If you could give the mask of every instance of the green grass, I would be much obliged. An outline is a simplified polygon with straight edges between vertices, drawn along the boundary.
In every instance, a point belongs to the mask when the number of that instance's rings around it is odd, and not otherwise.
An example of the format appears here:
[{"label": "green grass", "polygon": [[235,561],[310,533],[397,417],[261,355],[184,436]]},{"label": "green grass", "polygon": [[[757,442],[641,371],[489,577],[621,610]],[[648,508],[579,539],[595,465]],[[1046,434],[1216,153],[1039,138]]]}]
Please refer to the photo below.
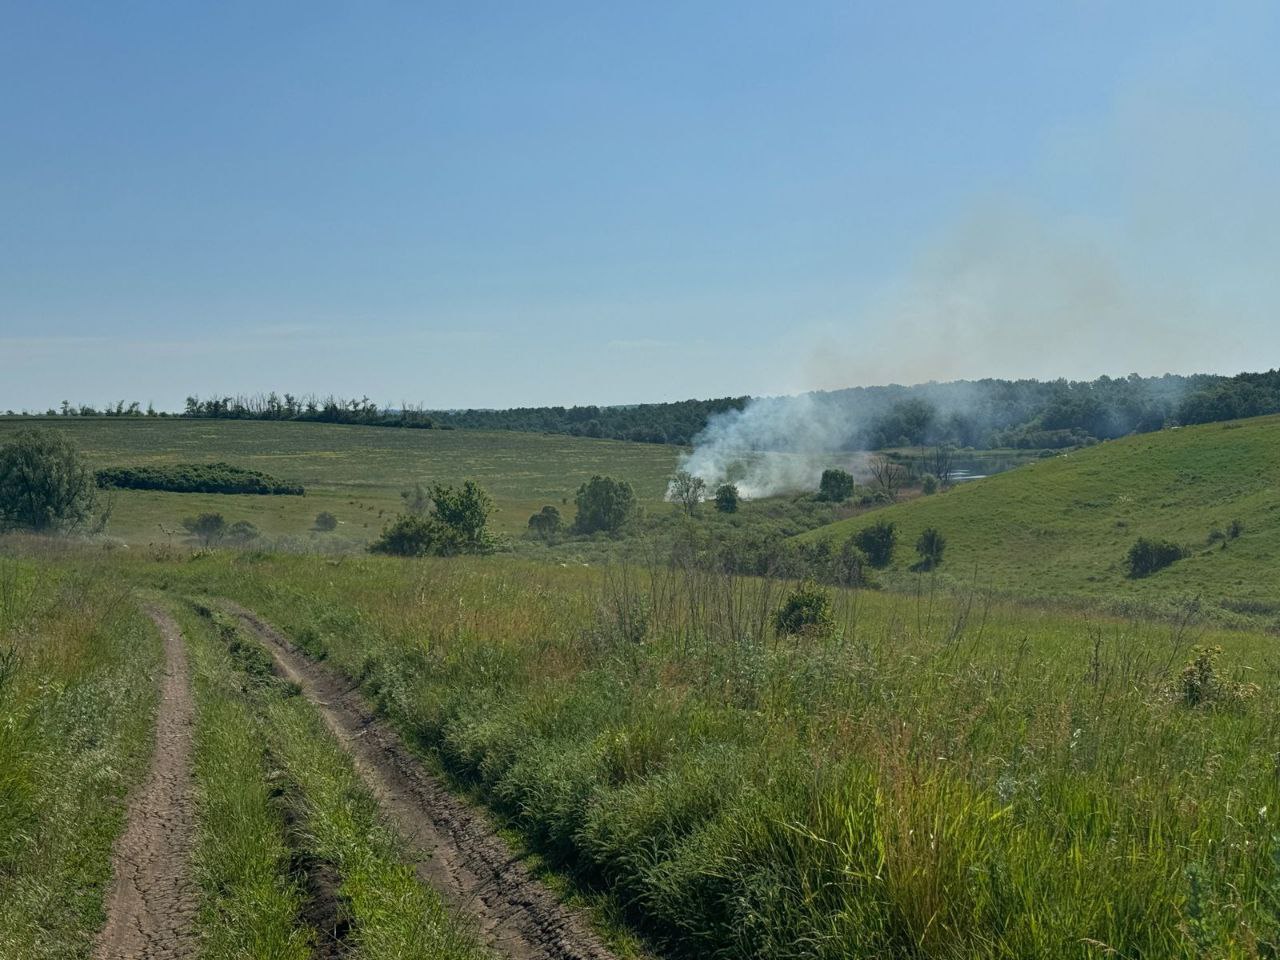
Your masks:
[{"label": "green grass", "polygon": [[[201,915],[207,957],[292,958],[310,956],[308,942],[327,933],[308,929],[298,918],[303,894],[290,866],[302,862],[312,874],[322,865],[337,879],[338,909],[347,947],[366,960],[390,960],[423,954],[447,960],[475,960],[487,956],[400,854],[401,842],[382,821],[377,803],[315,710],[291,685],[273,675],[269,655],[222,614],[211,613],[212,626],[183,617],[195,653],[200,703],[197,767],[202,793],[200,867],[205,899]],[[285,810],[293,820],[286,829]]]},{"label": "green grass", "polygon": [[188,646],[197,711],[194,752],[199,811],[195,866],[201,889],[199,924],[202,959],[211,960],[252,957],[264,960],[304,960],[310,956],[314,931],[299,919],[304,894],[293,871],[282,812],[268,777],[268,761],[260,726],[243,695],[243,683],[224,647],[210,636],[210,627],[184,607],[177,611]]},{"label": "green grass", "polygon": [[[1280,732],[1273,639],[1268,635],[996,604],[928,593],[838,593],[835,632],[827,639],[777,637],[768,626],[784,587],[765,581],[731,581],[690,571],[646,573],[625,582],[619,573],[540,565],[504,558],[402,561],[223,554],[179,562],[136,559],[121,571],[177,590],[197,585],[256,607],[363,686],[400,728],[506,816],[532,847],[590,889],[610,890],[629,919],[673,954],[724,957],[1272,957],[1280,936],[1275,748]],[[1222,690],[1244,681],[1260,686],[1257,695],[1196,708],[1183,703],[1179,673],[1198,643],[1220,645]]]},{"label": "green grass", "polygon": [[[949,582],[983,584],[1020,597],[1076,596],[1169,607],[1190,596],[1199,596],[1225,619],[1247,618],[1280,625],[1280,417],[1267,417],[1132,436],[1020,467],[1014,471],[959,486],[946,493],[901,504],[809,532],[803,537],[844,539],[876,519],[896,522],[900,539],[888,580],[895,585],[911,584],[915,541],[925,527],[937,527],[948,542],[939,576]],[[1190,548],[1188,557],[1146,579],[1129,580],[1125,566],[1126,550],[1141,536],[1170,540]],[[1225,544],[1207,542],[1212,529],[1224,530],[1234,518],[1244,522],[1244,535]]]},{"label": "green grass", "polygon": [[110,880],[110,847],[124,824],[125,795],[142,778],[150,752],[156,692],[153,680],[160,668],[161,648],[155,629],[135,608],[120,582],[95,558],[70,564],[35,541],[25,548],[40,558],[15,560],[0,554],[0,956],[27,960],[87,957],[95,933],[104,920],[103,897]]},{"label": "green grass", "polygon": [[[248,519],[272,538],[295,538],[295,545],[320,545],[334,541],[368,542],[401,507],[399,492],[417,481],[459,482],[474,478],[494,496],[499,510],[492,521],[499,532],[523,533],[529,516],[548,503],[571,515],[575,489],[596,472],[630,480],[643,504],[659,505],[680,450],[669,446],[512,432],[409,430],[310,423],[108,418],[90,419],[0,418],[0,443],[14,430],[36,426],[65,430],[96,468],[224,461],[306,486],[306,497],[186,494],[128,490],[116,491],[108,534],[133,543],[163,543],[174,530],[174,542],[181,542],[180,519],[207,511],[221,511],[229,522]],[[334,534],[317,534],[311,530],[316,513],[327,510],[337,515],[340,525]]]}]

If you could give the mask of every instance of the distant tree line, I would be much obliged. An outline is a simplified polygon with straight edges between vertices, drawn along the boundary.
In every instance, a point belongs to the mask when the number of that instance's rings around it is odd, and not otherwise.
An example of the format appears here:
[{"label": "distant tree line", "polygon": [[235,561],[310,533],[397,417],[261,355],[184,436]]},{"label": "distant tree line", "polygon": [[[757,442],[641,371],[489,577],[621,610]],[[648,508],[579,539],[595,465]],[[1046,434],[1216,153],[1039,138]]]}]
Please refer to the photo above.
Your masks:
[{"label": "distant tree line", "polygon": [[[1206,423],[1280,412],[1280,370],[1226,377],[1206,374],[1115,378],[1104,376],[1092,381],[985,380],[851,388],[808,395],[813,414],[848,427],[836,445],[850,450],[944,444],[974,448],[1066,448],[1175,425]],[[365,398],[270,393],[249,395],[190,396],[178,416],[189,418],[307,421],[394,427],[525,431],[676,445],[691,445],[715,415],[745,409],[749,396],[620,406],[553,406],[504,409],[429,410],[405,404],[398,407],[381,406]],[[171,416],[135,402],[117,401],[100,409],[66,402],[50,416]]]},{"label": "distant tree line", "polygon": [[457,428],[538,432],[661,444],[689,445],[713,415],[744,408],[750,398],[743,396],[705,400],[689,400],[628,406],[558,406],[487,410],[476,409],[433,413],[441,421]]}]

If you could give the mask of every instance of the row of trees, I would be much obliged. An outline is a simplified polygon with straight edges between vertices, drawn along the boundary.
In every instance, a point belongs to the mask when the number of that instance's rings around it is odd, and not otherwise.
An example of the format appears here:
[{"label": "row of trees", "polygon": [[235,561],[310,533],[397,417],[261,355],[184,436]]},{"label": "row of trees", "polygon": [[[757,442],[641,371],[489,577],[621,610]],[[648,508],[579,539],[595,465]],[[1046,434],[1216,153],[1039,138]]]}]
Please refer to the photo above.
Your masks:
[{"label": "row of trees", "polygon": [[[985,380],[851,388],[808,395],[805,402],[825,421],[848,424],[847,434],[837,445],[847,449],[878,449],[948,443],[963,447],[1061,448],[1179,424],[1205,423],[1280,412],[1280,370],[1227,377],[1208,375],[1115,378],[1104,376],[1092,381]],[[189,396],[180,415],[191,418],[297,420],[398,427],[513,430],[683,445],[692,444],[714,416],[744,409],[751,399],[746,396],[622,406],[553,406],[504,409],[428,410],[404,402],[398,407],[381,406],[368,399],[269,392],[264,394]],[[98,408],[66,402],[47,413],[71,416],[166,416],[152,407],[120,400]]]}]

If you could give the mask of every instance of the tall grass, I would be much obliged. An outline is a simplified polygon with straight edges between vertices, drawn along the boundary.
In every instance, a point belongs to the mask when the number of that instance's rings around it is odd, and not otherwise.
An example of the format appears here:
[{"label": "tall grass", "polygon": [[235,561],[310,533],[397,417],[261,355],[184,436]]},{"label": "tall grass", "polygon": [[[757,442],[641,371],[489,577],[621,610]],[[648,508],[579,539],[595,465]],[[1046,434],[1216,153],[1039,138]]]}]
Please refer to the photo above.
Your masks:
[{"label": "tall grass", "polygon": [[268,775],[268,759],[259,722],[243,696],[243,680],[223,646],[210,636],[210,628],[184,608],[181,619],[190,654],[197,713],[194,759],[199,801],[199,830],[194,862],[202,891],[199,924],[203,959],[255,957],[261,960],[303,960],[310,957],[314,932],[299,917],[304,895],[293,871],[284,818]]},{"label": "tall grass", "polygon": [[[324,956],[354,954],[369,960],[429,956],[447,960],[477,960],[485,955],[472,936],[447,910],[437,893],[422,883],[400,852],[401,843],[381,819],[377,803],[313,707],[293,686],[273,675],[270,658],[257,642],[241,634],[229,620],[203,606],[215,628],[193,623],[206,710],[202,710],[198,769],[203,789],[201,863],[206,892],[204,916],[208,956],[310,957],[313,942]],[[321,928],[307,930],[306,920],[314,920]]]},{"label": "tall grass", "polygon": [[[587,885],[612,888],[632,919],[676,953],[732,957],[1274,957],[1278,939],[1276,666],[1269,636],[1206,632],[1187,621],[1156,624],[1028,609],[920,593],[916,598],[842,592],[836,596],[836,628],[829,638],[778,636],[770,622],[785,589],[779,584],[668,570],[596,573],[499,561],[397,562],[208,557],[158,573],[203,583],[262,609],[310,650],[357,679],[404,731],[509,816],[531,843]],[[1177,694],[1178,675],[1197,642],[1224,646],[1222,668],[1261,687],[1251,699],[1190,709]]]},{"label": "tall grass", "polygon": [[0,957],[65,959],[87,955],[95,932],[103,920],[102,898],[109,879],[111,844],[123,825],[125,795],[143,774],[150,751],[160,647],[156,633],[132,604],[124,587],[89,564],[70,569],[53,557],[19,561],[0,554]]}]

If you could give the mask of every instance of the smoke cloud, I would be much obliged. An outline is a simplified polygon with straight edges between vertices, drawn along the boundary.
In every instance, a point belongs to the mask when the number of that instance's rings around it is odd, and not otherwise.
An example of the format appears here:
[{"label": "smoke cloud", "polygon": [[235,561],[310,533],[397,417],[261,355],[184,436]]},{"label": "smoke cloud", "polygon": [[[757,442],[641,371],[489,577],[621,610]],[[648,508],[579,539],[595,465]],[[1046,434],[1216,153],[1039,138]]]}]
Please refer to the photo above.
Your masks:
[{"label": "smoke cloud", "polygon": [[[811,332],[797,389],[838,390],[848,385],[988,378],[1092,379],[1102,374],[1229,373],[1270,367],[1275,359],[1259,355],[1260,346],[1274,344],[1276,316],[1280,314],[1280,230],[1280,128],[1262,86],[1226,85],[1213,65],[1240,54],[1206,41],[1162,51],[1138,70],[1097,121],[1048,127],[1033,168],[1022,181],[979,197],[925,241],[903,271],[841,322]],[[894,393],[844,391],[751,401],[745,410],[714,418],[682,465],[710,485],[733,478],[748,497],[815,488],[822,467],[858,463],[855,451]],[[927,384],[921,391],[942,418],[992,414],[980,384]],[[1177,384],[1153,385],[1169,401]]]}]

